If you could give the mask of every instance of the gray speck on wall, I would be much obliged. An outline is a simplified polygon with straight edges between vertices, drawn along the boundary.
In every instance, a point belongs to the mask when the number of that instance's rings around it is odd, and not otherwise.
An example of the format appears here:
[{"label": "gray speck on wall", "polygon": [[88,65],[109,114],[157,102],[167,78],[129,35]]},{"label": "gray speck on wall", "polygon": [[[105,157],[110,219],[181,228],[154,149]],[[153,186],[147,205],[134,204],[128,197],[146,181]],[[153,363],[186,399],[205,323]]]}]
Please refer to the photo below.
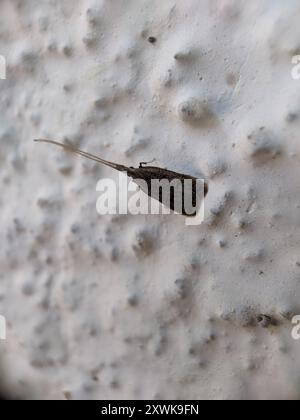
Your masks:
[{"label": "gray speck on wall", "polygon": [[[87,0],[42,1],[27,0],[23,2],[1,2],[0,35],[0,181],[2,185],[0,200],[0,312],[6,321],[6,340],[0,342],[0,393],[22,399],[181,399],[299,399],[300,342],[292,338],[292,318],[300,314],[299,257],[300,229],[299,206],[300,148],[299,143],[300,81],[291,77],[292,59],[299,48],[299,2],[212,0],[177,2],[173,0],[132,0],[123,2]],[[86,163],[59,156],[51,149],[35,147],[32,138],[60,138],[84,150],[98,151],[103,158],[135,166],[140,162],[155,157],[172,167],[183,165],[206,172],[210,187],[205,204],[206,220],[199,226],[187,226],[175,215],[151,216],[99,216],[96,211],[96,185],[99,177],[112,176],[107,167],[98,172]]]}]

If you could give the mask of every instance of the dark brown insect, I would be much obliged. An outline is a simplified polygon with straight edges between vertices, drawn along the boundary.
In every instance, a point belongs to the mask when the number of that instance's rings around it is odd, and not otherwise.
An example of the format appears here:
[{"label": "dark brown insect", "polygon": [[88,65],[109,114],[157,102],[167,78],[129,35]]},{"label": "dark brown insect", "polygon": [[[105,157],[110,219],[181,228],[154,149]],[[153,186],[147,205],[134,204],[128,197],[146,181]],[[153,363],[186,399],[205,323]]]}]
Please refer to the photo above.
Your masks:
[{"label": "dark brown insect", "polygon": [[[140,163],[139,168],[129,167],[108,161],[69,145],[50,140],[40,139],[36,140],[36,142],[40,142],[52,144],[61,147],[67,151],[74,153],[86,158],[97,162],[122,172],[126,172],[129,177],[130,177],[139,185],[138,181],[142,180],[146,182],[148,188],[145,192],[151,197],[156,199],[165,205],[162,188],[159,187],[158,196],[154,196],[152,193],[152,181],[155,180],[161,181],[166,180],[170,182],[178,180],[181,185],[180,194],[182,194],[182,200],[180,200],[182,208],[178,210],[175,205],[175,199],[176,193],[175,188],[171,187],[170,189],[169,206],[170,209],[186,216],[196,216],[197,210],[190,214],[187,213],[185,209],[185,201],[184,196],[185,192],[184,183],[185,180],[191,180],[192,189],[191,196],[192,205],[195,209],[197,205],[197,196],[198,192],[197,185],[199,179],[189,175],[179,173],[165,169],[153,166],[144,166],[148,163]],[[204,198],[208,191],[208,186],[206,182],[204,182]]]}]

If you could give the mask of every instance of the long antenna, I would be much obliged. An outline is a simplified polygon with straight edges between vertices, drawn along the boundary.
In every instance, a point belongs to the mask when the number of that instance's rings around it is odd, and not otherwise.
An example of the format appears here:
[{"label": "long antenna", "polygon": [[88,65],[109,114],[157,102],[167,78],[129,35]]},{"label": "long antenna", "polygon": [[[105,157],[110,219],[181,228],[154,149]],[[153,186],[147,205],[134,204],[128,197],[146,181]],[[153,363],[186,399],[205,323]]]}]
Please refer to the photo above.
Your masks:
[{"label": "long antenna", "polygon": [[128,169],[126,166],[118,164],[102,159],[99,157],[89,153],[83,151],[71,145],[64,144],[56,141],[44,139],[35,139],[34,141],[36,142],[52,144],[60,147],[69,152],[71,152],[79,155],[88,159],[92,160],[110,167],[119,171],[127,171]]}]

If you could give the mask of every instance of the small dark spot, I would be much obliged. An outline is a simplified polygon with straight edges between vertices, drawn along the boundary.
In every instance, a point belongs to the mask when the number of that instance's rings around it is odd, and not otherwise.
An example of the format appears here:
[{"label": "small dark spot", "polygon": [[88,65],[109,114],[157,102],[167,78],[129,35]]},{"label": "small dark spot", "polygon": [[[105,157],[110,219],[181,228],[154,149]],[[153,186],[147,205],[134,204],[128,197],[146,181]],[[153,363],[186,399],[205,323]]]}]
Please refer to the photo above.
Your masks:
[{"label": "small dark spot", "polygon": [[296,121],[298,118],[299,120],[299,114],[292,112],[288,113],[288,114],[286,118],[287,122],[292,123]]},{"label": "small dark spot", "polygon": [[63,394],[65,399],[68,400],[72,400],[72,396],[71,392],[67,391],[64,391]]},{"label": "small dark spot", "polygon": [[149,37],[148,38],[148,42],[152,44],[154,44],[158,41],[157,40],[155,37],[151,36]]},{"label": "small dark spot", "polygon": [[233,73],[229,73],[226,77],[226,83],[231,86],[235,85],[237,83],[237,79],[235,75]]},{"label": "small dark spot", "polygon": [[50,256],[48,256],[45,261],[47,265],[51,265],[53,262],[53,258]]},{"label": "small dark spot", "polygon": [[78,224],[72,224],[71,228],[70,229],[71,233],[74,234],[74,235],[79,233],[80,232],[80,228]]},{"label": "small dark spot", "polygon": [[120,386],[118,381],[115,379],[114,379],[110,382],[110,386],[112,389],[116,389],[120,387],[118,386]]}]

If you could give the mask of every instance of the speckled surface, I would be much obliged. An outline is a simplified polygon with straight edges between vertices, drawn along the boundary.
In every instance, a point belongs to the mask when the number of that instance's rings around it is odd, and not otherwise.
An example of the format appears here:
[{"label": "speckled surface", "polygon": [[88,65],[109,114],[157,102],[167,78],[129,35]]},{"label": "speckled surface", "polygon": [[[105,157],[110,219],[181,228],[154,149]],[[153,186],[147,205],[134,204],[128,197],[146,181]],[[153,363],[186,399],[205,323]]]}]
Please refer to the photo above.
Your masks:
[{"label": "speckled surface", "polygon": [[[292,79],[292,56],[300,53],[299,2],[223,0],[127,0],[33,1],[1,0],[0,53],[7,59],[7,80],[0,80],[0,181],[1,187],[0,312],[7,320],[7,341],[0,341],[1,384],[4,391],[19,398],[96,399],[264,399],[298,399],[300,395],[300,342],[292,339],[291,317],[300,313],[300,218],[299,171],[300,82]],[[211,187],[206,199],[206,219],[202,225],[187,227],[181,216],[99,216],[96,211],[96,184],[101,177],[119,177],[113,171],[47,146],[34,144],[32,140],[38,136],[67,141],[101,157],[131,166],[156,158],[159,165],[194,175],[204,172]]]}]

